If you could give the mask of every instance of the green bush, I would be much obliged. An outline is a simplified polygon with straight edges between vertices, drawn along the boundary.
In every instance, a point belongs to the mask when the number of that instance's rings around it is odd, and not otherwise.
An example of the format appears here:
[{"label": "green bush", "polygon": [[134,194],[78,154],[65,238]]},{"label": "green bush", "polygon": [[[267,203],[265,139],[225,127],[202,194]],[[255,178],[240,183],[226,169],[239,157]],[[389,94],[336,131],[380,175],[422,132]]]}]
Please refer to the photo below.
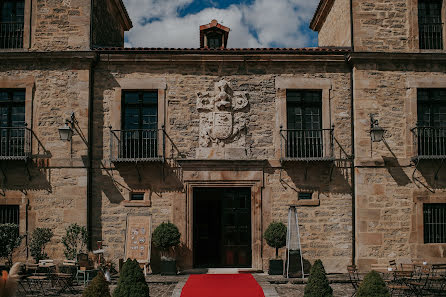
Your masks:
[{"label": "green bush", "polygon": [[390,297],[390,294],[388,290],[384,281],[377,271],[370,271],[364,278],[359,288],[357,293],[357,297]]},{"label": "green bush", "polygon": [[113,293],[113,297],[149,297],[149,289],[142,271],[137,261],[135,260],[128,259],[124,264],[121,271],[117,286]]},{"label": "green bush", "polygon": [[164,253],[164,256],[167,256],[169,249],[172,247],[178,246],[180,243],[180,237],[181,235],[178,229],[174,224],[170,223],[162,223],[155,229],[152,235],[152,241],[154,246],[161,250],[162,253]]},{"label": "green bush", "polygon": [[12,260],[12,256],[15,249],[20,246],[21,242],[23,238],[19,233],[19,226],[15,224],[0,224],[0,258],[6,258],[8,266],[12,266],[13,261]]},{"label": "green bush", "polygon": [[110,297],[110,292],[109,285],[104,276],[102,272],[98,272],[97,276],[93,279],[85,290],[82,295],[82,297]]},{"label": "green bush", "polygon": [[268,245],[276,249],[276,258],[278,258],[278,250],[286,245],[286,243],[287,227],[281,222],[272,222],[268,227],[264,233],[264,237]]},{"label": "green bush", "polygon": [[324,267],[321,260],[316,260],[312,268],[311,269],[310,274],[307,285],[305,286],[304,297],[333,297],[333,291],[329,284]]},{"label": "green bush", "polygon": [[84,250],[87,244],[88,237],[87,236],[87,231],[84,226],[80,226],[75,223],[66,228],[66,235],[62,238],[62,242],[65,247],[64,253],[66,258],[70,260],[74,260],[79,253]]},{"label": "green bush", "polygon": [[39,260],[48,259],[48,255],[45,251],[45,245],[50,242],[54,234],[53,233],[51,229],[47,228],[36,228],[33,232],[30,239],[29,247],[31,255],[34,258],[37,264]]}]

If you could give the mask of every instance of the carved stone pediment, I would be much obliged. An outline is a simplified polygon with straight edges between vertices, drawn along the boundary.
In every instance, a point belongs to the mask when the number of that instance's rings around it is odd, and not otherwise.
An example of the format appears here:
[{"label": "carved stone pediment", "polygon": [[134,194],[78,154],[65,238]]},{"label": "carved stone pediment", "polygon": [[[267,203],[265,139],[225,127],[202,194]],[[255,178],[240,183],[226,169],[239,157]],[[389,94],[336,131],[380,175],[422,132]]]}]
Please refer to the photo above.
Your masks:
[{"label": "carved stone pediment", "polygon": [[238,92],[234,92],[226,80],[222,80],[215,84],[215,92],[197,92],[197,109],[200,114],[200,129],[199,148],[197,151],[197,158],[226,158],[230,159],[245,158],[246,156],[245,137],[246,133],[247,109],[249,102],[247,93]]}]

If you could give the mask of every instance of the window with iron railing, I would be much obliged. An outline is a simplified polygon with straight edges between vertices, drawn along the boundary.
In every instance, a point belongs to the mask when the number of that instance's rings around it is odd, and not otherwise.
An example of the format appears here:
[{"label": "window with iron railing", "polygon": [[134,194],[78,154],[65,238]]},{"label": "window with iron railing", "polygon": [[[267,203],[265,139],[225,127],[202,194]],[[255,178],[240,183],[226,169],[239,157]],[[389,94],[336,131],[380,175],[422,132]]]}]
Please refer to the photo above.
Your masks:
[{"label": "window with iron railing", "polygon": [[322,90],[287,90],[287,129],[281,131],[282,136],[285,140],[285,158],[296,159],[315,158],[315,159],[324,157],[324,131],[322,128]]},{"label": "window with iron railing", "polygon": [[443,26],[441,14],[442,4],[442,0],[419,0],[418,5],[418,13],[419,35],[419,49],[443,49]]},{"label": "window with iron railing", "polygon": [[30,152],[30,142],[31,134],[25,123],[25,90],[21,89],[0,89],[0,159],[19,159],[26,158]]},{"label": "window with iron railing", "polygon": [[17,205],[0,205],[0,224],[14,224],[19,225],[19,206]]},{"label": "window with iron railing", "polygon": [[23,48],[24,22],[24,0],[0,0],[0,49]]},{"label": "window with iron railing", "polygon": [[414,132],[415,142],[417,146],[417,154],[419,157],[430,158],[446,157],[446,89],[439,89],[417,89],[417,126],[412,131]]},{"label": "window with iron railing", "polygon": [[138,160],[156,158],[158,157],[158,144],[159,140],[158,117],[157,111],[158,105],[158,95],[157,91],[124,91],[122,101],[122,130],[113,132],[119,138],[118,159],[133,159]]},{"label": "window with iron railing", "polygon": [[446,243],[446,204],[442,203],[434,203],[430,204],[426,203],[423,206],[424,243]]}]

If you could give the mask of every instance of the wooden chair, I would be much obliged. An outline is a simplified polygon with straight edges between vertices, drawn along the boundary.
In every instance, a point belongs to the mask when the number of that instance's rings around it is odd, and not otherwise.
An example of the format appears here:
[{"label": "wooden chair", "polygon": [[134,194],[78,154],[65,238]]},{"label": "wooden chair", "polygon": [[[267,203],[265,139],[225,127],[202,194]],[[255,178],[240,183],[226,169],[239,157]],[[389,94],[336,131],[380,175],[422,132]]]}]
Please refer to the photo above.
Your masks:
[{"label": "wooden chair", "polygon": [[349,274],[349,278],[352,285],[354,289],[354,293],[353,293],[352,297],[356,296],[357,292],[358,289],[361,281],[359,277],[359,273],[358,273],[356,265],[348,265],[347,268]]},{"label": "wooden chair", "polygon": [[389,262],[389,266],[391,267],[393,271],[398,270],[397,267],[396,261],[394,260],[390,260]]}]

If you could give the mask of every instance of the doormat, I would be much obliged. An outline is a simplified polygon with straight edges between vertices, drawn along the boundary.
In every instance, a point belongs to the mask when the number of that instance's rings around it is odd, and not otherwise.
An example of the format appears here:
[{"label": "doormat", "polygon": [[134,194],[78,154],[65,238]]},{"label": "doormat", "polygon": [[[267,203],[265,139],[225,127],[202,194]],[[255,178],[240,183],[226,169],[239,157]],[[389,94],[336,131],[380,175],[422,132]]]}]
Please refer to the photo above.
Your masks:
[{"label": "doormat", "polygon": [[203,274],[201,275],[191,275],[182,289],[181,297],[264,297],[263,290],[251,274]]}]

